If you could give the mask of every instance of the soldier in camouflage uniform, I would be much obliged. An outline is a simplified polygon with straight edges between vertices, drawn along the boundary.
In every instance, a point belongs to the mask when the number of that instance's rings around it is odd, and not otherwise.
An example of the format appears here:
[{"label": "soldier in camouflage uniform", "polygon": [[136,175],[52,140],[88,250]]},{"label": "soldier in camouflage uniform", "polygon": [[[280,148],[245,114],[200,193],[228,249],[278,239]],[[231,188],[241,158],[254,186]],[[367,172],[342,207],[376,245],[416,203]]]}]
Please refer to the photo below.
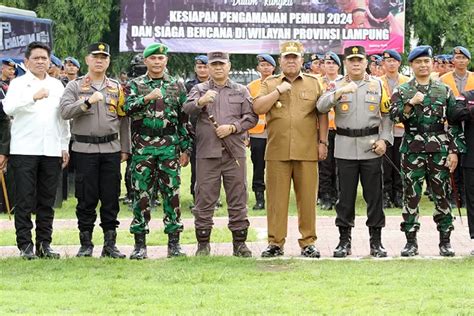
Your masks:
[{"label": "soldier in camouflage uniform", "polygon": [[[428,46],[419,46],[410,53],[408,59],[416,77],[395,89],[391,101],[391,118],[397,123],[403,123],[405,127],[405,132],[400,149],[402,156],[403,205],[403,221],[400,229],[406,233],[407,243],[401,252],[401,256],[413,256],[418,254],[418,248],[416,234],[420,227],[418,205],[421,197],[423,180],[427,178],[431,186],[435,205],[433,217],[440,235],[440,242],[439,247],[441,256],[455,256],[450,244],[450,233],[454,229],[450,206],[447,198],[448,194],[449,173],[454,171],[458,162],[457,154],[465,151],[466,147],[463,133],[459,125],[451,124],[456,101],[449,87],[430,78],[432,63],[432,48]],[[447,120],[448,126],[446,132],[445,125]]]},{"label": "soldier in camouflage uniform", "polygon": [[128,95],[125,110],[132,120],[131,126],[132,138],[132,165],[133,209],[134,218],[129,231],[135,235],[135,248],[130,257],[132,259],[143,259],[147,257],[145,236],[149,232],[151,194],[157,186],[162,195],[163,201],[165,233],[169,235],[168,250],[168,257],[185,255],[181,250],[179,243],[179,236],[183,229],[180,217],[179,198],[180,176],[180,166],[186,166],[189,161],[189,151],[191,147],[191,131],[187,116],[182,111],[182,105],[186,100],[186,92],[184,84],[166,73],[166,68],[168,48],[162,44],[151,44],[144,51],[144,62],[147,67],[147,73],[135,79],[131,80],[126,90]]}]

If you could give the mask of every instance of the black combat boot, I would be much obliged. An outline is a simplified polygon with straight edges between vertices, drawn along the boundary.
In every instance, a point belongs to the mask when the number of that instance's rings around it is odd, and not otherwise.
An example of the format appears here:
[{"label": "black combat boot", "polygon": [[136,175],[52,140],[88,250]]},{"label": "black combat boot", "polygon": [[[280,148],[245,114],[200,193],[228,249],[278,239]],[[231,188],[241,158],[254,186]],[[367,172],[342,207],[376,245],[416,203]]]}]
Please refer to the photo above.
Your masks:
[{"label": "black combat boot", "polygon": [[324,193],[321,198],[320,201],[320,207],[318,207],[322,210],[331,210],[333,207],[333,200],[329,193]]},{"label": "black combat boot", "polygon": [[340,239],[339,243],[334,251],[333,256],[339,258],[343,258],[349,255],[351,255],[351,227],[345,227],[339,226]]},{"label": "black combat boot", "polygon": [[381,242],[381,234],[382,228],[380,227],[369,227],[370,241],[370,255],[377,258],[387,257],[387,253]]},{"label": "black combat boot", "polygon": [[126,257],[125,255],[120,252],[116,246],[116,238],[117,234],[115,230],[111,230],[104,233],[104,242],[103,249],[101,255],[101,257],[108,257],[116,259],[118,258],[122,259]]},{"label": "black combat boot", "polygon": [[262,191],[256,191],[255,194],[256,203],[253,207],[253,210],[263,210],[265,209],[265,205],[264,192]]},{"label": "black combat boot", "polygon": [[233,255],[239,257],[249,257],[253,256],[251,251],[247,246],[245,242],[247,238],[248,231],[249,230],[245,229],[244,230],[232,231],[233,241]]},{"label": "black combat boot", "polygon": [[134,249],[130,255],[130,259],[140,260],[147,259],[147,254],[146,239],[146,235],[145,233],[141,233],[139,234],[134,234],[135,243],[134,248]]},{"label": "black combat boot", "polygon": [[283,249],[276,245],[275,245],[269,244],[266,249],[261,253],[261,257],[267,258],[271,258],[285,255]]},{"label": "black combat boot", "polygon": [[419,254],[417,241],[416,232],[407,232],[405,233],[407,241],[407,242],[404,248],[401,252],[401,256],[406,257],[411,257]]},{"label": "black combat boot", "polygon": [[167,256],[168,258],[173,257],[185,256],[187,255],[183,252],[179,243],[180,239],[180,232],[176,232],[168,234],[168,251]]},{"label": "black combat boot", "polygon": [[196,252],[195,255],[198,256],[209,256],[210,254],[210,241],[211,229],[196,229],[195,232],[198,243],[198,247]]},{"label": "black combat boot", "polygon": [[50,246],[49,242],[40,242],[36,244],[36,255],[40,258],[54,259],[58,259],[60,258],[60,254],[52,249]]},{"label": "black combat boot", "polygon": [[301,249],[301,255],[308,258],[320,258],[320,253],[318,249],[317,249],[315,245],[308,245]]},{"label": "black combat boot", "polygon": [[81,247],[80,247],[76,257],[91,257],[93,253],[94,243],[93,245],[92,238],[92,232],[85,231],[79,233]]},{"label": "black combat boot", "polygon": [[39,258],[34,254],[33,249],[33,243],[30,243],[22,247],[20,247],[20,257],[27,260],[33,260]]},{"label": "black combat boot", "polygon": [[447,232],[440,232],[440,241],[439,245],[440,255],[446,257],[450,257],[455,256],[455,253],[451,246],[450,242],[450,238],[451,232],[449,231]]},{"label": "black combat boot", "polygon": [[383,197],[383,208],[385,209],[390,208],[392,207],[391,203],[391,199],[389,194],[388,192],[384,192]]},{"label": "black combat boot", "polygon": [[393,206],[397,208],[402,208],[403,206],[403,196],[401,192],[396,192],[394,195],[393,201]]}]

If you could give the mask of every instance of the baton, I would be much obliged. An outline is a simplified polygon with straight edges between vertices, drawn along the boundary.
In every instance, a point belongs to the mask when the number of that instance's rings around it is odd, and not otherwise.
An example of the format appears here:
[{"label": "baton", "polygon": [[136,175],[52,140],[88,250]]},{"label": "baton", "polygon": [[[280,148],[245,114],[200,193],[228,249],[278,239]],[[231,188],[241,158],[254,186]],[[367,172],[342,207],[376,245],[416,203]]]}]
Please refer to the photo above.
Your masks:
[{"label": "baton", "polygon": [[[225,138],[221,138],[221,141],[225,149],[229,154],[235,161],[238,166],[240,167],[240,163],[239,162],[233,153],[230,149],[230,147]],[[218,128],[219,126],[213,115],[209,114],[208,113],[208,117],[211,122],[215,128]]]},{"label": "baton", "polygon": [[3,170],[0,170],[0,180],[4,197],[5,202],[9,219],[10,221],[11,219],[11,211],[8,196],[8,191],[7,191],[5,179]]},{"label": "baton", "polygon": [[451,185],[453,189],[455,196],[456,205],[458,210],[460,220],[462,225],[463,225],[463,222],[461,212],[461,205],[459,192],[458,192],[453,173],[450,173]]}]

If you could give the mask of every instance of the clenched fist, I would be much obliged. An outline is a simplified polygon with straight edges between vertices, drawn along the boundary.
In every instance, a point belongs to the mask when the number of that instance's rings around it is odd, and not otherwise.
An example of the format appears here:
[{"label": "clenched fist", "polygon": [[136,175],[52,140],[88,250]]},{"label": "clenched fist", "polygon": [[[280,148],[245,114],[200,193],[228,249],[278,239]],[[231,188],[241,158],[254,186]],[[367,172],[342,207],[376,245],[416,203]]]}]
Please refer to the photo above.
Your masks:
[{"label": "clenched fist", "polygon": [[161,99],[163,96],[160,88],[155,88],[145,97],[150,100],[154,100]]},{"label": "clenched fist", "polygon": [[49,90],[45,88],[42,88],[36,92],[33,96],[33,100],[36,101],[40,100],[49,96]]},{"label": "clenched fist", "polygon": [[292,86],[291,85],[289,82],[285,81],[284,80],[281,84],[276,87],[276,88],[279,92],[281,94],[285,93],[290,90]]},{"label": "clenched fist", "polygon": [[217,92],[217,91],[212,90],[208,90],[198,101],[198,105],[202,107],[213,102],[214,102],[215,99],[218,93]]},{"label": "clenched fist", "polygon": [[96,92],[95,91],[89,99],[88,98],[89,103],[95,103],[103,100],[104,98],[103,94],[101,92],[97,91]]},{"label": "clenched fist", "polygon": [[409,100],[409,103],[413,105],[421,104],[422,103],[425,96],[424,94],[418,91],[414,96],[413,98]]},{"label": "clenched fist", "polygon": [[358,87],[356,83],[352,81],[350,83],[340,88],[339,91],[341,94],[345,94],[354,93],[357,89]]}]

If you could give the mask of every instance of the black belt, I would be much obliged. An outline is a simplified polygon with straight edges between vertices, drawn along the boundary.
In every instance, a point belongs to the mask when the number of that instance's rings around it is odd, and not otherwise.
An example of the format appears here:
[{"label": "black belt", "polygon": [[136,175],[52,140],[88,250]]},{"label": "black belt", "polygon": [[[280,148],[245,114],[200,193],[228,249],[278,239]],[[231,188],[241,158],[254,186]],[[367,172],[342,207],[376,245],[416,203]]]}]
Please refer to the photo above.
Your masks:
[{"label": "black belt", "polygon": [[176,128],[173,126],[168,126],[164,128],[151,128],[142,126],[140,127],[134,127],[132,131],[134,133],[139,133],[137,134],[153,137],[160,137],[168,135],[172,135],[176,134]]},{"label": "black belt", "polygon": [[345,128],[347,129],[337,127],[336,130],[336,134],[351,137],[362,137],[367,136],[374,135],[379,133],[379,127],[366,128],[362,129],[351,129]]},{"label": "black belt", "polygon": [[419,125],[409,126],[405,123],[405,132],[410,133],[421,133],[440,132],[445,132],[445,129],[443,124],[437,123],[436,124],[424,125]]},{"label": "black belt", "polygon": [[96,144],[107,143],[115,140],[118,139],[118,133],[114,133],[116,134],[112,134],[103,136],[95,136],[81,135],[73,134],[74,140],[81,143],[87,143]]}]

